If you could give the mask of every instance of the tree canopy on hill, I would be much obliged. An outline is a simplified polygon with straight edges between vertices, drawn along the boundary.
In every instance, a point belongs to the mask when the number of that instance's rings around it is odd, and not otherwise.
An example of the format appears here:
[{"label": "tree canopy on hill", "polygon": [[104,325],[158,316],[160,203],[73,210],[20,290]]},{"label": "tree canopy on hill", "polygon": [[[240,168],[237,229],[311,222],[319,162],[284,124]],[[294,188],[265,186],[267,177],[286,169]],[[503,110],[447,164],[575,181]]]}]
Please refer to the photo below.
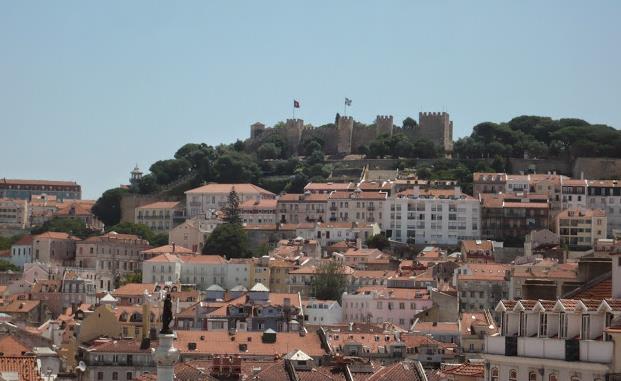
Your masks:
[{"label": "tree canopy on hill", "polygon": [[54,217],[46,222],[42,225],[31,230],[31,234],[40,234],[46,232],[64,232],[82,239],[99,234],[99,231],[92,230],[87,227],[84,221],[78,219]]},{"label": "tree canopy on hill", "polygon": [[582,119],[562,119],[554,120],[548,117],[534,116],[519,116],[505,123],[486,122],[475,125],[470,136],[457,140],[454,147],[454,153],[461,158],[492,158],[496,156],[507,157],[523,157],[526,152],[529,157],[565,157],[572,160],[578,157],[621,157],[621,131],[605,125],[592,125]]}]

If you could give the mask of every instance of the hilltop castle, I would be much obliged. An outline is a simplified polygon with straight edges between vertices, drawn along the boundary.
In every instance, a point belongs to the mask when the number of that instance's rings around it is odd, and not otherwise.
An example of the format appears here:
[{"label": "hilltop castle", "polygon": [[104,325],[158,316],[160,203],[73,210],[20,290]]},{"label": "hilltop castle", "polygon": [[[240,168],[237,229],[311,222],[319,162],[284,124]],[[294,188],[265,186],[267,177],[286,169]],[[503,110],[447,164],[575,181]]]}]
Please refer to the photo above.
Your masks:
[{"label": "hilltop castle", "polygon": [[448,154],[452,153],[453,146],[453,123],[446,112],[420,112],[418,126],[401,128],[393,125],[393,116],[378,115],[373,124],[368,126],[356,123],[351,116],[340,116],[336,124],[331,124],[316,128],[304,125],[303,119],[287,119],[284,126],[276,128],[267,127],[263,124],[258,122],[250,125],[250,138],[248,142],[249,146],[255,148],[274,134],[278,134],[286,142],[288,153],[294,155],[303,152],[301,144],[315,137],[321,139],[324,143],[324,150],[326,154],[337,155],[345,155],[358,152],[360,147],[368,144],[380,135],[392,136],[393,133],[401,133],[413,140],[421,138],[427,139],[443,149]]}]

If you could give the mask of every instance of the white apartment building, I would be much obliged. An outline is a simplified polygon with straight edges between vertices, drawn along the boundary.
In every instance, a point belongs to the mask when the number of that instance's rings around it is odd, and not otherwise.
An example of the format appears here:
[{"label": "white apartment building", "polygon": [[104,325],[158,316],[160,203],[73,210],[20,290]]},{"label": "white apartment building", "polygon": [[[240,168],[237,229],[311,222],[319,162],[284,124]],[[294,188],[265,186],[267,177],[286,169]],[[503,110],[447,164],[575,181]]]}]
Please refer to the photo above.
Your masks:
[{"label": "white apartment building", "polygon": [[22,268],[28,263],[32,262],[33,235],[25,235],[16,242],[11,246],[11,263],[18,267]]},{"label": "white apartment building", "polygon": [[254,264],[252,260],[234,259],[228,261],[221,256],[216,255],[170,254],[163,254],[143,261],[143,283],[156,283],[167,282],[196,285],[198,289],[204,290],[213,285],[217,285],[228,290],[240,285],[248,288],[254,280]]},{"label": "white apartment building", "polygon": [[621,184],[616,180],[588,180],[587,199],[587,207],[591,209],[601,209],[606,212],[608,225],[607,234],[612,235],[613,230],[621,229]]},{"label": "white apartment building", "polygon": [[304,317],[304,325],[332,325],[341,324],[343,321],[343,313],[342,308],[338,302],[334,300],[326,300],[308,299],[302,301]]},{"label": "white apartment building", "polygon": [[456,244],[462,240],[480,239],[480,204],[478,200],[461,192],[461,188],[447,189],[422,189],[415,187],[388,199],[385,204],[384,223],[384,228],[392,239],[401,242],[412,242],[428,244]]},{"label": "white apartment building", "polygon": [[360,239],[363,242],[374,235],[378,234],[382,231],[377,223],[368,223],[364,224],[341,222],[332,222],[322,223],[318,222],[314,224],[301,224],[296,227],[296,236],[309,240],[314,240],[318,241],[321,247],[326,247],[333,243],[348,240],[352,241]]},{"label": "white apartment building", "polygon": [[566,209],[587,208],[587,193],[588,181],[583,179],[570,179],[562,178],[561,183],[561,209]]},{"label": "white apartment building", "polygon": [[559,300],[503,300],[498,303],[495,311],[501,315],[501,335],[485,336],[486,380],[499,381],[503,380],[524,381],[597,381],[612,380],[617,378],[607,378],[610,374],[618,371],[620,358],[614,354],[620,343],[608,330],[614,318],[621,316],[621,304],[618,299],[595,300],[573,299],[561,299]]},{"label": "white apartment building", "polygon": [[313,193],[307,191],[303,194],[284,194],[279,197],[277,203],[277,214],[279,223],[292,223],[323,222],[325,219],[329,194],[323,193]]},{"label": "white apartment building", "polygon": [[274,194],[253,184],[223,184],[211,183],[185,192],[186,196],[187,217],[190,218],[197,216],[209,216],[215,211],[221,210],[227,206],[228,202],[228,197],[231,191],[235,190],[239,198],[240,204],[249,200],[274,199]]}]

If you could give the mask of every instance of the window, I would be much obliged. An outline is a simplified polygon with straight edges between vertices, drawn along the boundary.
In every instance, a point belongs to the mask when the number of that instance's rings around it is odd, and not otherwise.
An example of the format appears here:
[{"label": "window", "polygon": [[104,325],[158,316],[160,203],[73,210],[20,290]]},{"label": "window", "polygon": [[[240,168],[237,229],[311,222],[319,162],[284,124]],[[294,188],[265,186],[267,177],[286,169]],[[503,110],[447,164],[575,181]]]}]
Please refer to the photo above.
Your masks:
[{"label": "window", "polygon": [[541,337],[546,337],[547,335],[547,314],[541,311],[540,316],[539,335]]},{"label": "window", "polygon": [[491,381],[499,381],[499,373],[498,368],[492,368],[491,371]]},{"label": "window", "polygon": [[566,338],[567,334],[568,326],[568,320],[565,313],[561,312],[560,314],[559,312],[559,337],[562,338]]},{"label": "window", "polygon": [[509,372],[509,381],[517,381],[517,370],[513,369],[512,368]]},{"label": "window", "polygon": [[582,315],[581,339],[584,340],[589,340],[590,338],[590,315],[586,314]]},{"label": "window", "polygon": [[98,372],[97,375],[97,380],[103,380],[104,376],[103,378],[103,372]]},{"label": "window", "polygon": [[132,372],[127,372],[126,375],[126,380],[128,380],[128,381],[133,379],[133,375]]},{"label": "window", "polygon": [[112,373],[112,380],[114,381],[118,380],[118,371],[117,373],[116,371]]},{"label": "window", "polygon": [[537,381],[537,373],[535,371],[531,371],[529,372],[529,376],[528,380],[531,381]]},{"label": "window", "polygon": [[558,381],[558,378],[556,374],[550,374],[548,380],[551,381]]}]

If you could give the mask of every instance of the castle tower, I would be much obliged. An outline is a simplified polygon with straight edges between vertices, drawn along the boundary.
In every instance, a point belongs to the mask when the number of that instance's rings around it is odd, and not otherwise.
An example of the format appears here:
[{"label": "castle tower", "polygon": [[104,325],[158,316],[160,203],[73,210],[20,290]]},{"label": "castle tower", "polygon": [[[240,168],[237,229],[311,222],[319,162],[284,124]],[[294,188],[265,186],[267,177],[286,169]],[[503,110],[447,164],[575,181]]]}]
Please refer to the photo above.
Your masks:
[{"label": "castle tower", "polygon": [[417,135],[427,139],[444,149],[444,151],[450,154],[453,149],[453,123],[450,119],[449,114],[445,112],[419,112],[419,127],[417,130]]},{"label": "castle tower", "polygon": [[289,154],[298,154],[298,147],[301,140],[302,133],[304,129],[304,121],[301,119],[287,119],[285,126],[285,135]]},{"label": "castle tower", "polygon": [[259,122],[256,122],[250,126],[250,137],[254,139],[264,132],[265,128],[265,125]]},{"label": "castle tower", "polygon": [[153,349],[152,355],[157,367],[157,381],[174,381],[174,364],[179,360],[180,354],[178,349],[174,347],[175,334],[170,327],[173,319],[171,294],[167,294],[164,302],[164,306],[162,316],[162,329],[159,333],[159,346],[155,349]]},{"label": "castle tower", "polygon": [[375,120],[376,128],[376,134],[377,136],[381,135],[385,135],[392,136],[393,132],[393,115],[388,116],[378,115]]},{"label": "castle tower", "polygon": [[346,155],[351,153],[352,138],[353,128],[353,117],[349,116],[340,116],[338,120],[337,129],[337,135],[338,139],[337,144],[337,152],[340,154],[344,154]]},{"label": "castle tower", "polygon": [[130,184],[133,185],[139,182],[142,177],[143,173],[139,168],[137,164],[136,164],[135,168],[130,172]]}]

